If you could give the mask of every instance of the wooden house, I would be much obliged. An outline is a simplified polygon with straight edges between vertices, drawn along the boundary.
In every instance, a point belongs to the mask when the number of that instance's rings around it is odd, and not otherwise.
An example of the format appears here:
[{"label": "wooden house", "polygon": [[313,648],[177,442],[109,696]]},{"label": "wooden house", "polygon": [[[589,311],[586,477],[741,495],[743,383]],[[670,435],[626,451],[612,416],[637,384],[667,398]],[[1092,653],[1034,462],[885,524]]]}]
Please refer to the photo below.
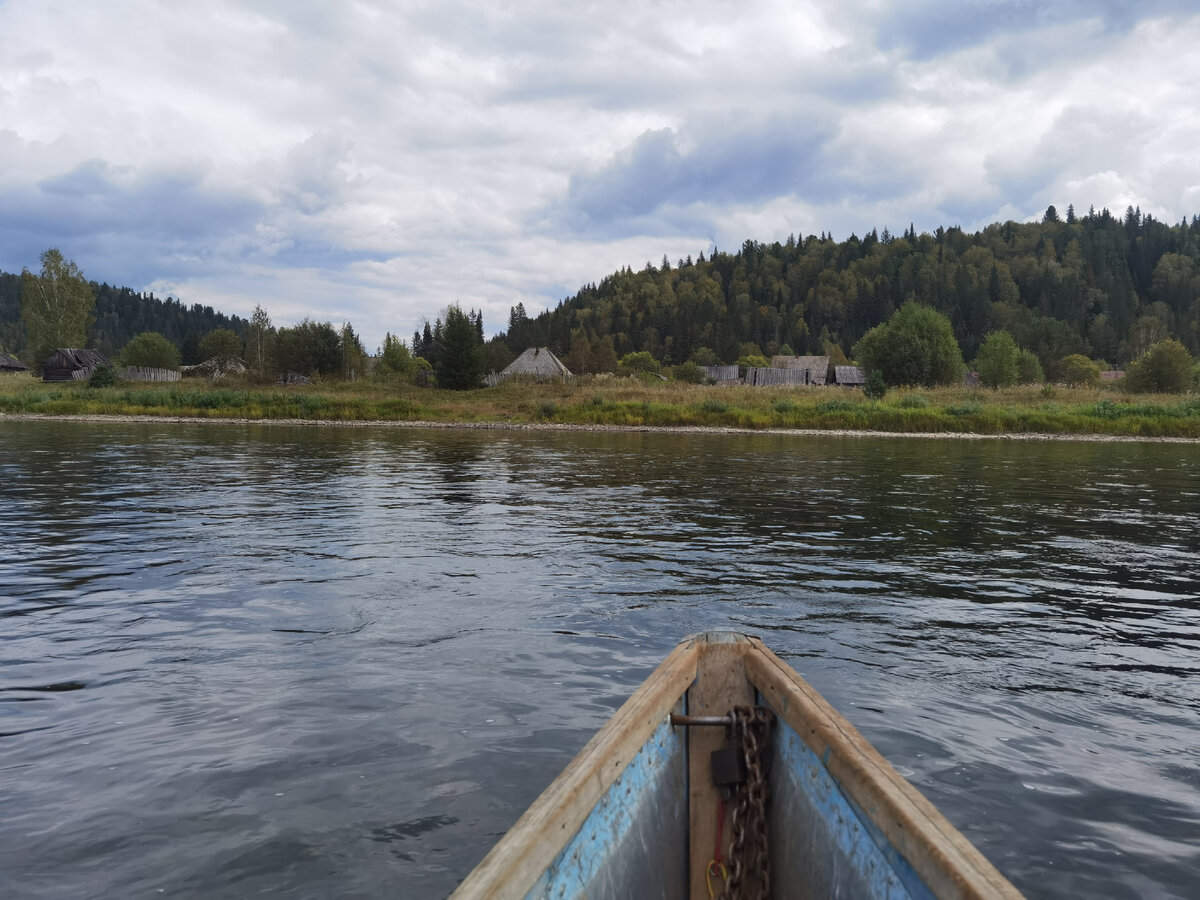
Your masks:
[{"label": "wooden house", "polygon": [[529,347],[517,359],[497,375],[496,383],[508,378],[517,377],[539,380],[565,380],[573,377],[569,369],[547,348]]},{"label": "wooden house", "polygon": [[0,374],[14,374],[28,371],[28,367],[22,363],[15,357],[9,354],[0,352]]},{"label": "wooden house", "polygon": [[43,381],[50,382],[80,380],[86,380],[98,366],[110,365],[108,358],[98,350],[86,349],[58,348],[43,363]]},{"label": "wooden house", "polygon": [[776,356],[772,358],[770,369],[757,368],[748,370],[746,383],[761,386],[788,385],[825,385],[828,376],[829,364],[829,356]]},{"label": "wooden house", "polygon": [[866,383],[866,378],[865,371],[861,366],[833,366],[833,383],[843,386],[852,387],[863,387]]}]

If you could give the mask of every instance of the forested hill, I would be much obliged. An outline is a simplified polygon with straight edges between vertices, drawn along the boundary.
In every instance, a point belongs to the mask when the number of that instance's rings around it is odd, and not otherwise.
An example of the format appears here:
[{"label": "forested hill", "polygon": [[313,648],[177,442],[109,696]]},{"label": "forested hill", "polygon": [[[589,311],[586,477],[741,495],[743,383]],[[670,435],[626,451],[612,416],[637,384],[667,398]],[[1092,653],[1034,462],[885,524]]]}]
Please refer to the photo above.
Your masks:
[{"label": "forested hill", "polygon": [[[218,328],[230,329],[244,337],[248,323],[240,317],[226,315],[201,304],[186,305],[173,298],[161,299],[126,288],[92,282],[91,287],[96,297],[95,320],[89,332],[88,346],[99,349],[111,356],[121,349],[133,336],[145,331],[158,332],[180,347],[183,364],[199,362],[198,342],[206,334]],[[25,350],[25,336],[20,313],[20,275],[0,272],[0,349],[20,354]]]},{"label": "forested hill", "polygon": [[1049,373],[1063,356],[1078,352],[1119,365],[1166,336],[1177,337],[1195,354],[1200,348],[1200,217],[1169,226],[1131,208],[1121,219],[1104,210],[1077,217],[1071,208],[1063,218],[1051,206],[1041,223],[997,223],[971,235],[956,227],[918,234],[910,228],[900,236],[874,231],[842,241],[813,236],[767,245],[748,240],[737,253],[714,252],[711,256],[616,272],[532,319],[520,305],[513,309],[506,338],[514,352],[531,345],[547,345],[559,352],[610,338],[617,355],[645,349],[665,364],[714,357],[727,364],[752,353],[770,356],[785,344],[797,353],[849,352],[860,337],[910,298],[940,310],[950,319],[966,359],[971,360],[987,332],[1007,329],[1021,346],[1036,353]]}]

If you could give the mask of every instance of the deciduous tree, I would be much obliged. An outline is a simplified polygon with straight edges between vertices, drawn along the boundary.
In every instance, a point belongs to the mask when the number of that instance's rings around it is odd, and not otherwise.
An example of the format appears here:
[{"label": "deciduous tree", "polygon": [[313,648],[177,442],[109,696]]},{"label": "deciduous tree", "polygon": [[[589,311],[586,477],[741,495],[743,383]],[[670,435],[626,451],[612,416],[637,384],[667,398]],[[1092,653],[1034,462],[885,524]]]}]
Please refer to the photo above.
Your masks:
[{"label": "deciduous tree", "polygon": [[56,348],[82,348],[86,346],[88,330],[94,319],[95,295],[76,263],[64,258],[60,250],[51,247],[42,253],[40,259],[42,266],[39,276],[25,268],[22,273],[21,296],[21,313],[28,337],[28,352],[31,363],[38,364]]},{"label": "deciduous tree", "polygon": [[1193,361],[1186,349],[1179,341],[1168,339],[1155,344],[1147,352],[1127,366],[1123,384],[1128,391],[1140,393],[1156,392],[1163,393],[1184,393],[1191,387]]},{"label": "deciduous tree", "polygon": [[180,350],[161,334],[154,332],[144,332],[137,335],[128,342],[120,353],[120,360],[123,365],[153,368],[172,369],[178,368],[180,364]]},{"label": "deciduous tree", "polygon": [[1011,335],[1005,331],[994,331],[988,334],[981,345],[975,364],[981,385],[994,389],[1017,383],[1020,350]]},{"label": "deciduous tree", "polygon": [[241,356],[243,352],[243,343],[240,337],[230,329],[215,329],[207,334],[200,340],[198,348],[200,356],[205,360],[213,359],[224,360]]},{"label": "deciduous tree", "polygon": [[879,371],[885,383],[891,386],[904,385],[947,385],[957,383],[961,378],[964,367],[962,355],[949,320],[935,310],[910,301],[904,304],[887,322],[868,331],[853,349],[854,358],[869,371]]}]

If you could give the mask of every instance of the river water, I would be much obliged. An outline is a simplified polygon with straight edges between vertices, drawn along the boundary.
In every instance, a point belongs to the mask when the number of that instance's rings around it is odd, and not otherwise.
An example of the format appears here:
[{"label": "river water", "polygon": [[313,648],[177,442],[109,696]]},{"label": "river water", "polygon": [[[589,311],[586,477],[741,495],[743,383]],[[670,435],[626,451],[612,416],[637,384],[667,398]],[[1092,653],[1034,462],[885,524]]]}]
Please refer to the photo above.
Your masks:
[{"label": "river water", "polygon": [[791,663],[1029,897],[1200,897],[1200,445],[884,439],[853,437],[471,431],[0,421],[0,897],[15,898],[203,897],[444,897],[682,636],[729,627],[759,636]]}]

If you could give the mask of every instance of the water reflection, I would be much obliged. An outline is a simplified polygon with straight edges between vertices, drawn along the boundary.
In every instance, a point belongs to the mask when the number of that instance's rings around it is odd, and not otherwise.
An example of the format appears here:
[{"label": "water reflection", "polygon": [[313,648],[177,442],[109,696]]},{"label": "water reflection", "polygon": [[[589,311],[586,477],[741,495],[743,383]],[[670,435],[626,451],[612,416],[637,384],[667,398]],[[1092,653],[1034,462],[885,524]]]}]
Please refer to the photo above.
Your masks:
[{"label": "water reflection", "polygon": [[444,895],[682,635],[717,626],[763,635],[836,705],[1031,896],[1184,896],[1200,874],[1193,838],[1200,824],[1197,575],[1200,450],[1197,446],[880,440],[860,438],[538,433],[7,423],[0,451],[0,615],[0,806],[15,813],[0,826],[0,889],[10,896],[103,896],[159,892],[223,898],[270,890],[298,897],[375,895],[402,883],[415,897]]}]

